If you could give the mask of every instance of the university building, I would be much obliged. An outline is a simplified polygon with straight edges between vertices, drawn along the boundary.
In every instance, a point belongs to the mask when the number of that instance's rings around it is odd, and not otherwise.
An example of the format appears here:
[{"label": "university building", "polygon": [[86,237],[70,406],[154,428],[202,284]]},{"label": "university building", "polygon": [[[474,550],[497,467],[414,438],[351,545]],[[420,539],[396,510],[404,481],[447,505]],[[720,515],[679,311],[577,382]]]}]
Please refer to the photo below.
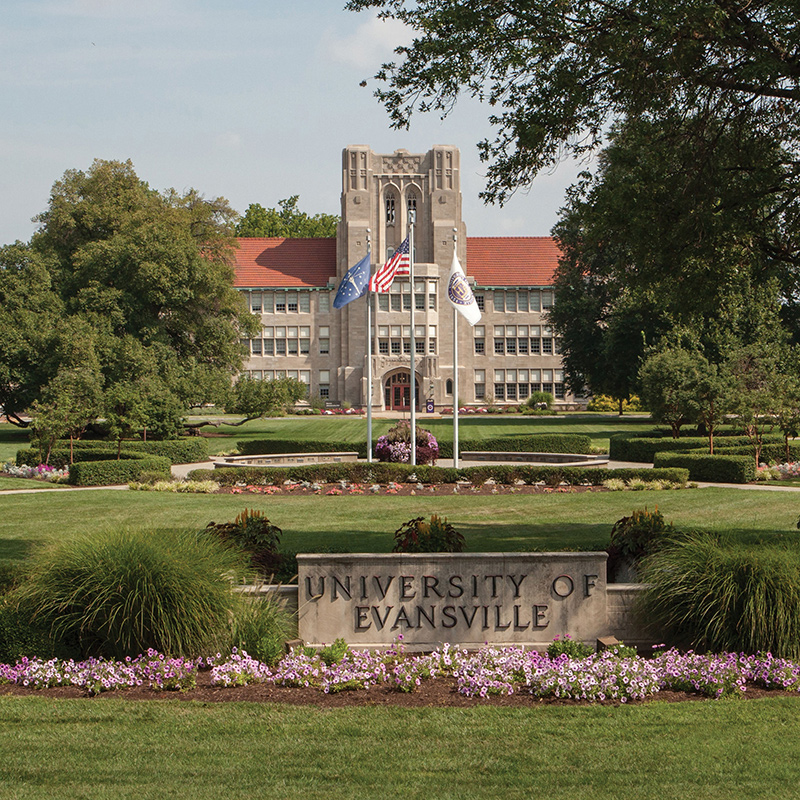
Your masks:
[{"label": "university building", "polygon": [[[459,400],[464,405],[517,404],[538,390],[552,393],[557,407],[574,407],[581,402],[566,391],[558,341],[546,321],[546,311],[553,305],[552,278],[559,257],[557,247],[550,237],[468,237],[461,213],[459,150],[452,146],[436,146],[423,155],[400,150],[392,154],[376,154],[367,146],[355,145],[343,150],[341,217],[336,239],[291,239],[241,238],[237,255],[235,286],[246,295],[251,311],[262,316],[261,336],[249,341],[250,355],[245,371],[259,380],[290,376],[309,384],[309,394],[333,403],[364,407],[370,401],[374,410],[410,410],[411,311],[414,307],[414,356],[417,410],[423,410],[430,399],[438,410]],[[396,278],[388,294],[372,293],[372,397],[368,397],[366,296],[335,310],[332,302],[344,273],[366,255],[369,235],[373,271],[391,256],[408,234],[410,212],[414,212],[414,287],[407,276]],[[483,316],[474,328],[458,316],[458,398],[454,398],[454,311],[445,294],[455,241],[458,255]]]}]

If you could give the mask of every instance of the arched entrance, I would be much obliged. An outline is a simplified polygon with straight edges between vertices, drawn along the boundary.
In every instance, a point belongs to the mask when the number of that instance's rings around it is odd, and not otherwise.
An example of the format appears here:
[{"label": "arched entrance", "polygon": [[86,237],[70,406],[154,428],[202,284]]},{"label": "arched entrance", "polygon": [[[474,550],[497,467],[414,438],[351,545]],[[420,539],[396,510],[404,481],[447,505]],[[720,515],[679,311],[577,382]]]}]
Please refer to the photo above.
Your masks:
[{"label": "arched entrance", "polygon": [[[410,411],[411,407],[410,403],[411,391],[410,370],[396,372],[387,377],[384,384],[384,405],[386,410],[399,411]],[[416,380],[415,387],[415,392],[416,408],[419,409],[419,379]]]}]

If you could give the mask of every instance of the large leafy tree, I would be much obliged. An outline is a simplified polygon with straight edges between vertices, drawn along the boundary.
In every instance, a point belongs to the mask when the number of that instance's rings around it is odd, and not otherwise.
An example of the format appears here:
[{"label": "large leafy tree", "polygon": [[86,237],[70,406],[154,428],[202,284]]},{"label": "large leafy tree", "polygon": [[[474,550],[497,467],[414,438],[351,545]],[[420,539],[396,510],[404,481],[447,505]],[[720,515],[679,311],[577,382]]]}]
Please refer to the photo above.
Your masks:
[{"label": "large leafy tree", "polygon": [[[46,401],[48,384],[62,408],[69,382],[53,380],[65,370],[97,373],[106,393],[106,413],[127,422],[115,423],[115,434],[127,435],[130,420],[163,433],[175,429],[175,408],[215,399],[241,366],[244,353],[239,339],[253,334],[258,325],[233,286],[234,213],[223,198],[206,200],[192,190],[184,194],[155,191],[138,178],[130,162],[97,161],[87,171],[71,170],[54,184],[47,210],[37,218],[40,224],[29,245],[4,248],[0,256],[0,292],[4,293],[0,321],[3,331],[16,331],[13,350],[0,354],[0,401],[15,415],[37,400]],[[123,382],[127,390],[122,404],[113,389]]]},{"label": "large leafy tree", "polygon": [[[593,0],[349,0],[349,10],[377,9],[381,17],[400,20],[413,31],[413,43],[396,49],[397,60],[383,66],[376,76],[385,86],[377,91],[397,127],[406,126],[414,110],[434,110],[446,115],[463,92],[489,103],[497,137],[480,143],[481,155],[489,162],[486,198],[503,202],[518,186],[528,184],[538,172],[555,164],[566,155],[582,155],[599,145],[610,121],[626,116],[701,113],[699,120],[730,120],[746,115],[753,125],[772,132],[788,149],[795,150],[800,124],[800,32],[797,3],[792,0],[652,0],[634,3]],[[786,179],[794,180],[797,164],[788,165]]]},{"label": "large leafy tree", "polygon": [[236,226],[237,235],[243,237],[322,238],[334,238],[337,233],[338,216],[321,213],[310,215],[298,209],[299,196],[295,195],[289,198],[279,201],[278,208],[265,208],[259,204],[251,204]]}]

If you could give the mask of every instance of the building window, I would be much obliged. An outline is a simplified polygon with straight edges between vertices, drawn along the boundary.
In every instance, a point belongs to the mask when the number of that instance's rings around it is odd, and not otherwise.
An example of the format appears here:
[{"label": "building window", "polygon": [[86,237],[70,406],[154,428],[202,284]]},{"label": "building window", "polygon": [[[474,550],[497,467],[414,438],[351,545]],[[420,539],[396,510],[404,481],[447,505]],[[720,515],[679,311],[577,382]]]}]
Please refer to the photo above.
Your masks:
[{"label": "building window", "polygon": [[494,394],[495,400],[505,400],[505,384],[500,383],[496,383],[494,387]]},{"label": "building window", "polygon": [[330,394],[330,370],[320,370],[318,374],[318,389],[320,397],[327,399]]},{"label": "building window", "polygon": [[476,337],[474,340],[474,351],[476,355],[485,355],[485,339],[482,337]]},{"label": "building window", "polygon": [[542,311],[553,307],[553,291],[542,291],[542,295],[541,299]]},{"label": "building window", "polygon": [[299,311],[303,313],[310,313],[310,293],[306,292],[299,293]]},{"label": "building window", "polygon": [[378,310],[382,312],[389,312],[389,295],[381,292],[378,296]]},{"label": "building window", "polygon": [[494,338],[494,351],[495,355],[505,355],[505,338]]},{"label": "building window", "polygon": [[485,398],[485,369],[474,369],[474,395],[476,400],[481,400]]},{"label": "building window", "polygon": [[298,296],[296,292],[292,292],[287,294],[287,312],[297,313],[298,309]]},{"label": "building window", "polygon": [[319,353],[325,355],[329,354],[330,352],[329,326],[320,326],[318,330],[319,349]]},{"label": "building window", "polygon": [[411,295],[409,294],[402,295],[403,307],[403,311],[411,311]]},{"label": "building window", "polygon": [[412,213],[416,215],[417,205],[417,198],[413,193],[409,193],[407,197],[407,209],[409,216],[409,222],[411,219]]},{"label": "building window", "polygon": [[516,355],[517,346],[517,342],[516,338],[507,338],[505,343],[507,355]]},{"label": "building window", "polygon": [[431,356],[436,354],[436,338],[429,338],[428,343],[428,352]]},{"label": "building window", "polygon": [[516,301],[517,297],[516,292],[512,291],[508,291],[505,296],[506,306],[506,312],[517,312],[517,303]]},{"label": "building window", "polygon": [[404,339],[402,343],[403,349],[403,353],[406,355],[410,355],[411,351],[411,345],[410,340],[406,339]]},{"label": "building window", "polygon": [[517,398],[517,388],[516,384],[512,383],[510,384],[506,384],[506,399],[510,401],[515,401]]},{"label": "building window", "polygon": [[425,355],[425,339],[420,340],[415,338],[415,350],[416,354],[421,355]]},{"label": "building window", "polygon": [[386,339],[379,339],[378,344],[378,353],[384,355],[389,354],[389,341]]},{"label": "building window", "polygon": [[386,212],[386,225],[394,225],[395,221],[395,196],[392,194],[388,194],[386,198],[385,204]]},{"label": "building window", "polygon": [[448,379],[446,380],[445,389],[445,394],[448,395],[452,395],[453,393],[453,381],[452,379]]},{"label": "building window", "polygon": [[260,313],[262,309],[262,292],[251,292],[250,297],[250,308],[253,313]]},{"label": "building window", "polygon": [[541,342],[542,348],[542,354],[546,354],[548,355],[553,353],[553,342],[552,338],[542,338]]},{"label": "building window", "polygon": [[251,351],[252,355],[256,355],[260,356],[262,353],[262,339],[252,339],[251,342]]},{"label": "building window", "polygon": [[424,294],[415,294],[415,310],[421,311],[425,311],[425,302],[426,298]]},{"label": "building window", "polygon": [[399,355],[401,352],[401,341],[394,339],[391,342],[391,353],[394,355]]},{"label": "building window", "polygon": [[402,309],[401,304],[402,302],[401,295],[397,294],[393,294],[391,297],[391,303],[392,311],[396,312],[400,312]]},{"label": "building window", "polygon": [[518,353],[521,355],[527,355],[529,352],[529,342],[527,338],[519,338],[517,342],[518,348]]},{"label": "building window", "polygon": [[529,291],[525,290],[518,293],[517,303],[519,312],[528,312],[528,292]]},{"label": "building window", "polygon": [[321,313],[328,313],[330,310],[330,293],[327,291],[322,291],[318,293],[318,311]]},{"label": "building window", "polygon": [[286,338],[275,339],[275,355],[280,356],[286,356]]},{"label": "building window", "polygon": [[505,292],[499,290],[494,292],[494,308],[495,312],[505,312]]},{"label": "building window", "polygon": [[539,312],[541,307],[540,298],[540,292],[537,290],[533,290],[529,292],[530,307],[530,311],[535,312]]},{"label": "building window", "polygon": [[480,311],[483,312],[484,310],[484,294],[474,294],[475,301]]},{"label": "building window", "polygon": [[540,354],[541,350],[540,339],[538,338],[530,338],[530,350],[531,354],[536,355]]}]

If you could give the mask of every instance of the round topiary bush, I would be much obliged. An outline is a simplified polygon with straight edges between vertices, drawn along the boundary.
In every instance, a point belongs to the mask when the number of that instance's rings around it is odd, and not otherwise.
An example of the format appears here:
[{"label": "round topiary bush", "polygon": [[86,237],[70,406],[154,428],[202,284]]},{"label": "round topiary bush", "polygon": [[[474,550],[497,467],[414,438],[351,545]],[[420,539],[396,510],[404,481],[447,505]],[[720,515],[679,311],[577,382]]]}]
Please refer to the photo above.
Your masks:
[{"label": "round topiary bush", "polygon": [[243,553],[211,537],[188,532],[127,530],[110,530],[65,540],[34,555],[27,581],[19,589],[19,602],[38,623],[49,626],[54,639],[77,641],[82,654],[119,658],[138,655],[151,648],[172,656],[198,656],[225,646],[229,640],[231,615],[238,605],[230,584],[233,576],[244,574]]}]

